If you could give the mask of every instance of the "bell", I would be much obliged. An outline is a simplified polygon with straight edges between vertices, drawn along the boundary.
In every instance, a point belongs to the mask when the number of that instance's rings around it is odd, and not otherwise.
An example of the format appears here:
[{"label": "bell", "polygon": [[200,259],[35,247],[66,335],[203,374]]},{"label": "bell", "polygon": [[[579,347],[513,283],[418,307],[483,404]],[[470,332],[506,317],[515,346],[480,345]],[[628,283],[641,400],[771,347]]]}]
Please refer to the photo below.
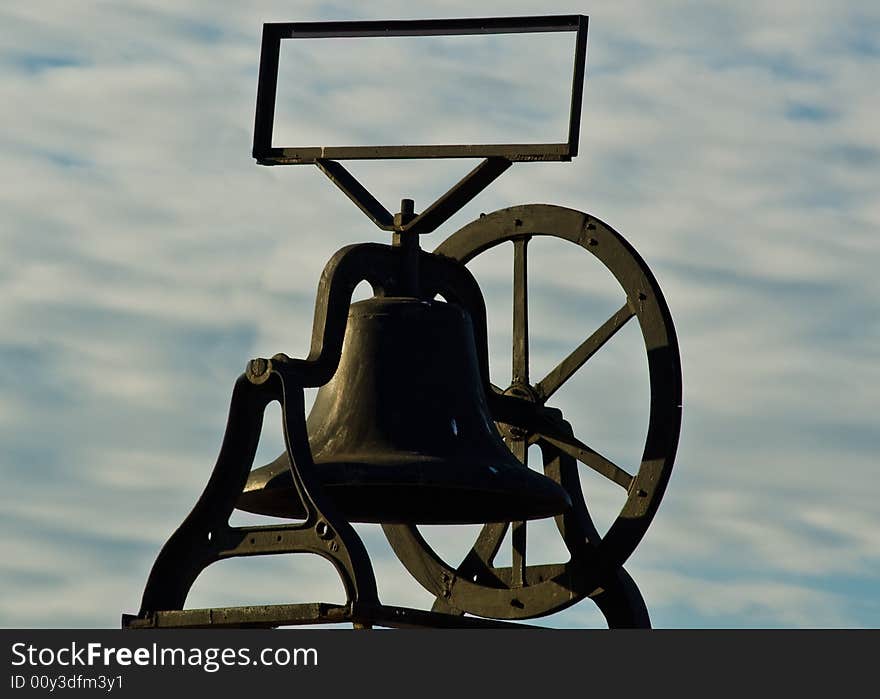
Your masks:
[{"label": "bell", "polygon": [[[324,492],[350,522],[446,524],[498,522],[540,518],[559,514],[571,506],[567,492],[555,481],[521,464],[504,444],[490,414],[478,366],[476,346],[470,316],[455,304],[404,297],[377,297],[351,304],[339,367],[331,380],[318,391],[307,425],[316,474]],[[236,506],[252,513],[299,519],[305,513],[293,486],[286,452],[269,465],[252,471]]]}]

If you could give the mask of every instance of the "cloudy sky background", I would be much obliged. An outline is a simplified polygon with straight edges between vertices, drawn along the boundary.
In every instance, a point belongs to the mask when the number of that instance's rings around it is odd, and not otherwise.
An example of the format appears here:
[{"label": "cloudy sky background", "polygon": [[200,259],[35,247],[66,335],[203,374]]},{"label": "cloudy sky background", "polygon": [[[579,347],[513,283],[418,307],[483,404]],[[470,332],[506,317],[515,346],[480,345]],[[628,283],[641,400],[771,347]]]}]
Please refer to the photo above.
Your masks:
[{"label": "cloudy sky background", "polygon": [[[262,22],[580,13],[591,15],[580,157],[570,164],[519,164],[426,242],[429,248],[482,212],[537,201],[590,211],[626,236],[654,270],[672,310],[682,349],[685,396],[682,438],[673,478],[656,520],[628,564],[659,627],[880,627],[880,486],[876,476],[880,374],[879,197],[880,11],[870,2],[559,2],[375,2],[365,5],[312,2],[58,2],[7,0],[0,9],[0,88],[2,95],[0,226],[0,626],[117,626],[120,612],[135,612],[154,555],[194,502],[209,475],[222,437],[232,384],[251,356],[306,354],[318,277],[327,258],[345,243],[385,239],[315,168],[261,168],[249,157]],[[284,51],[279,114],[284,145],[398,142],[405,137],[458,141],[501,134],[501,141],[561,136],[559,105],[568,95],[569,43],[489,42],[464,51],[436,41],[421,54],[414,43],[333,57],[316,45],[312,58]],[[591,257],[560,243],[536,241],[531,247],[534,374],[541,376],[621,304],[620,291]],[[556,398],[582,438],[630,470],[638,464],[647,415],[644,354],[631,324]],[[218,563],[197,582],[188,605],[342,600],[330,566],[304,556]],[[389,209],[407,195],[422,209],[473,165],[468,161],[353,163],[353,170]],[[492,377],[501,384],[509,373],[510,249],[474,261],[490,305]],[[388,603],[427,604],[429,596],[407,577],[374,527],[362,527]],[[620,505],[617,493],[585,473],[588,501],[607,527]],[[600,617],[587,601],[548,621],[556,626],[600,626]],[[438,549],[454,558],[471,540],[473,529],[429,532]],[[277,409],[270,409],[260,459],[273,459],[281,447]],[[547,560],[561,560],[551,531],[535,527]]]}]

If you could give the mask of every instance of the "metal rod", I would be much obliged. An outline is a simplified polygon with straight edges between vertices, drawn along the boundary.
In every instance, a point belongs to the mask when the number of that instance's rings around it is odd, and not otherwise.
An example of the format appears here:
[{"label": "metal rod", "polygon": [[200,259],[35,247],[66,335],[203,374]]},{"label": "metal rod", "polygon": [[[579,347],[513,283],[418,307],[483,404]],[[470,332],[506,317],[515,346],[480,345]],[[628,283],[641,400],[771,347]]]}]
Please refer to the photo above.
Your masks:
[{"label": "metal rod", "polygon": [[[526,559],[527,537],[527,525],[525,521],[517,521],[512,523],[511,536],[512,552],[511,567],[511,587],[523,587],[526,583]],[[524,440],[514,440],[510,445],[511,449],[516,457],[521,461],[524,467],[528,468],[528,443]]]},{"label": "metal rod", "polygon": [[419,252],[420,254],[419,237],[416,232],[408,230],[407,223],[415,218],[414,207],[414,199],[402,199],[399,213],[395,216],[394,226],[397,230],[393,236],[393,246],[398,248],[402,251],[399,293],[402,295],[416,297],[420,295]]},{"label": "metal rod", "polygon": [[260,165],[288,165],[313,164],[319,160],[412,159],[447,158],[503,158],[512,162],[548,162],[571,161],[571,155],[568,143],[526,144],[414,145],[340,146],[324,146],[269,148],[253,155]]},{"label": "metal rod", "polygon": [[253,157],[258,158],[259,154],[268,152],[272,150],[272,143],[280,47],[280,39],[276,32],[264,27],[262,40],[260,64],[258,78],[258,85],[253,148]]},{"label": "metal rod", "polygon": [[405,230],[411,230],[420,234],[430,233],[456,213],[499,177],[504,172],[512,165],[511,161],[501,157],[494,157],[486,159],[476,167],[424,211],[405,226]]},{"label": "metal rod", "polygon": [[544,16],[439,19],[395,20],[343,21],[300,22],[292,23],[265,23],[264,30],[270,28],[284,38],[301,39],[351,37],[433,36],[487,34],[562,32],[579,30],[581,15],[550,15]]},{"label": "metal rod", "polygon": [[543,403],[550,397],[584,364],[620,330],[634,315],[632,308],[628,301],[610,318],[584,341],[555,367],[536,385],[535,390],[539,400]]},{"label": "metal rod", "polygon": [[578,153],[580,127],[586,58],[588,18],[580,15],[579,20],[574,60],[570,109],[569,130],[568,134],[569,156],[574,158]]},{"label": "metal rod", "polygon": [[527,249],[528,237],[514,239],[514,287],[513,310],[513,372],[512,376],[513,384],[527,385],[529,381],[529,341],[528,318],[527,263]]},{"label": "metal rod", "polygon": [[384,230],[394,230],[393,216],[343,165],[333,160],[319,159],[314,162],[324,174],[380,228]]}]

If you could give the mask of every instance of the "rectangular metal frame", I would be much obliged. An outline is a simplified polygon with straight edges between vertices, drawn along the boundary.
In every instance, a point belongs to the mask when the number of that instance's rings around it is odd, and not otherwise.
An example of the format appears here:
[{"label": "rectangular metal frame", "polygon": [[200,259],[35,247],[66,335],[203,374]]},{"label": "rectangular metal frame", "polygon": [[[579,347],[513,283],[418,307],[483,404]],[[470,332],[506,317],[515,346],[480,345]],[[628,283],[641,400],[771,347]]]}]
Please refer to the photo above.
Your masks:
[{"label": "rectangular metal frame", "polygon": [[[577,155],[585,65],[588,18],[583,15],[563,15],[502,18],[475,18],[428,20],[355,21],[264,23],[258,85],[254,136],[253,155],[261,165],[293,164],[313,164],[320,160],[429,158],[503,158],[509,161],[567,161]],[[564,143],[517,144],[282,147],[272,147],[280,49],[282,39],[465,35],[550,32],[576,32],[574,64],[569,120],[568,140]]]}]

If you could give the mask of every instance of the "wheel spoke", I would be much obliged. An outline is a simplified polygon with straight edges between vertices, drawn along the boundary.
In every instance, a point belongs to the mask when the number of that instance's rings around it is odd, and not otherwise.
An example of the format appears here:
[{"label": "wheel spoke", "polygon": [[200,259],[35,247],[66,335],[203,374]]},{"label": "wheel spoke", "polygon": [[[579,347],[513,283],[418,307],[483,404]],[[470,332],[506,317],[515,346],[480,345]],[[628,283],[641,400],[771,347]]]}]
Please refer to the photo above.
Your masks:
[{"label": "wheel spoke", "polygon": [[[472,548],[457,569],[457,573],[461,576],[476,581],[480,571],[492,566],[493,562],[510,527],[510,523],[506,522],[499,523],[488,523],[484,526]],[[524,522],[513,522],[512,538],[513,579],[517,578],[517,569],[521,579],[518,586],[522,586],[524,580],[526,527]],[[509,446],[516,457],[525,463],[527,459],[527,443],[523,440],[509,441]]]},{"label": "wheel spoke", "polygon": [[[512,558],[511,587],[523,587],[526,579],[526,548],[527,530],[525,521],[517,521],[512,523],[511,539],[512,545]],[[524,467],[528,468],[528,443],[524,440],[513,440],[510,445],[513,454],[523,463]]]},{"label": "wheel spoke", "polygon": [[513,365],[512,380],[514,384],[527,384],[529,380],[529,341],[528,316],[527,263],[527,246],[529,238],[514,239],[514,282],[513,315]]},{"label": "wheel spoke", "polygon": [[473,582],[478,582],[481,573],[492,566],[494,559],[498,552],[509,527],[509,522],[489,523],[485,524],[471,550],[458,567],[456,572],[460,576]]},{"label": "wheel spoke", "polygon": [[633,476],[582,442],[572,435],[539,433],[534,436],[534,440],[542,439],[564,452],[625,489],[629,490],[634,480]]},{"label": "wheel spoke", "polygon": [[525,520],[513,524],[511,533],[512,537],[512,564],[511,587],[524,587],[526,578],[526,545],[527,533]]},{"label": "wheel spoke", "polygon": [[588,360],[623,327],[634,314],[633,310],[627,302],[599,328],[564,359],[541,381],[536,385],[536,391],[541,401],[545,401],[551,396]]},{"label": "wheel spoke", "polygon": [[491,566],[510,525],[506,522],[500,523],[489,523],[485,525],[473,547],[471,552],[462,565],[472,556],[486,566]]}]

